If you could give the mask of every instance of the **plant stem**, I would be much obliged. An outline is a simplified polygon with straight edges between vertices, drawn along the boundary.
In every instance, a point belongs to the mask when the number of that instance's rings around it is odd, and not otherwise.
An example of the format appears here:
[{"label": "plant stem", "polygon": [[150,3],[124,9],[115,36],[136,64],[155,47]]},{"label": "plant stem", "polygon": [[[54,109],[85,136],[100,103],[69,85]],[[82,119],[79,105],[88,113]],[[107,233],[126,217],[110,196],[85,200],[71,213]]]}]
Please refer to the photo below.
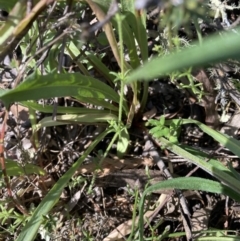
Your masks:
[{"label": "plant stem", "polygon": [[39,145],[39,140],[37,131],[36,126],[37,122],[35,110],[29,107],[29,117],[32,127],[32,139],[34,147],[37,150],[39,148],[40,144]]},{"label": "plant stem", "polygon": [[133,236],[135,228],[136,216],[136,210],[138,206],[138,201],[139,191],[136,187],[135,193],[135,197],[134,197],[135,199],[133,212],[132,221],[132,226],[131,233],[128,239],[128,241],[129,241],[133,240],[132,236]]},{"label": "plant stem", "polygon": [[198,21],[197,22],[197,18],[194,18],[193,20],[196,30],[199,42],[199,43],[201,46],[203,41],[201,32]]},{"label": "plant stem", "polygon": [[[115,134],[112,139],[103,155],[99,162],[99,166],[101,166],[104,159],[105,159],[113,145],[117,138],[118,138],[119,134],[118,132],[115,132]],[[108,130],[111,132],[112,131],[116,131],[114,130],[110,130],[112,129]]]}]

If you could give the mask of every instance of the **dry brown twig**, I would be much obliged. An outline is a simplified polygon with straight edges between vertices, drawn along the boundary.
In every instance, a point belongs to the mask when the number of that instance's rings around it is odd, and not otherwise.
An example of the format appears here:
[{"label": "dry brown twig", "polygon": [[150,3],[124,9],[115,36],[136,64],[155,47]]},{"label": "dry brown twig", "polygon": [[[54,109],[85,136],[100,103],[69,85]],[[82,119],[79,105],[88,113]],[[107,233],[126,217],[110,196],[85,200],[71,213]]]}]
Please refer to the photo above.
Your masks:
[{"label": "dry brown twig", "polygon": [[[7,38],[5,44],[4,48],[1,48],[0,57],[0,63],[4,59],[6,55],[10,54],[16,47],[17,45],[20,41],[26,34],[29,30],[31,28],[32,24],[42,11],[50,4],[55,0],[41,0],[33,7],[31,12],[24,17],[14,29],[10,36],[10,38]],[[12,21],[10,20],[6,19],[8,20],[6,21]],[[11,11],[10,14],[11,16]]]}]

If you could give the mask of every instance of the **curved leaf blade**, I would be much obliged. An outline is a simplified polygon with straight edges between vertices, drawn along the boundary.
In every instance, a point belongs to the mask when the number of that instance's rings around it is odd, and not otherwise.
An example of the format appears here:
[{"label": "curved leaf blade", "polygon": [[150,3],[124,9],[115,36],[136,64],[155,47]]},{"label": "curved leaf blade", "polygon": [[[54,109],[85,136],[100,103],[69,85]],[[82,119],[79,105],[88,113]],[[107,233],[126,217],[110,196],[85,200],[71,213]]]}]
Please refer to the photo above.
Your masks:
[{"label": "curved leaf blade", "polygon": [[112,114],[89,113],[89,114],[76,115],[72,114],[72,115],[69,114],[56,116],[56,120],[53,120],[52,117],[46,117],[41,120],[36,126],[36,130],[38,130],[43,127],[48,127],[61,125],[74,124],[90,124],[94,123],[97,124],[102,123],[106,123],[107,125],[108,121],[110,121],[114,120],[117,121],[117,116],[116,116]]},{"label": "curved leaf blade", "polygon": [[[189,119],[182,119],[181,122],[181,124],[186,124],[193,123],[199,126],[202,130],[203,131],[214,138],[217,141],[234,153],[236,155],[239,157],[240,157],[240,141],[231,137],[227,135],[217,131],[213,129],[198,121]],[[176,122],[180,120],[177,119],[173,119],[171,120],[167,120],[166,123]]]},{"label": "curved leaf blade", "polygon": [[184,149],[177,145],[172,143],[166,139],[161,137],[159,140],[160,140],[161,144],[174,153],[180,156],[185,158],[205,171],[216,178],[220,181],[224,183],[233,190],[235,190],[235,192],[240,193],[240,181],[235,178],[227,173],[225,173],[222,169],[217,166],[215,166],[208,162],[204,159],[192,154]]},{"label": "curved leaf blade", "polygon": [[228,33],[223,36],[219,36],[219,34],[210,37],[205,40],[201,46],[196,46],[182,50],[181,52],[176,52],[166,56],[162,57],[158,57],[154,58],[147,62],[141,67],[131,72],[128,77],[127,80],[128,83],[139,80],[151,80],[157,77],[166,75],[174,71],[180,70],[184,68],[199,66],[208,64],[209,63],[218,62],[222,60],[226,60],[230,58],[239,58],[240,50],[239,32],[240,28],[237,28],[238,33]]},{"label": "curved leaf blade", "polygon": [[[57,109],[57,113],[60,114],[67,114],[65,113],[72,114],[108,114],[112,113],[108,110],[90,109],[83,107],[68,107],[58,106]],[[24,101],[20,103],[23,105],[36,111],[39,111],[45,113],[53,113],[54,109],[54,106],[52,105],[42,105],[34,102],[28,101],[29,102]],[[117,112],[117,107],[116,110]]]},{"label": "curved leaf blade", "polygon": [[8,105],[12,102],[31,100],[45,99],[54,97],[73,96],[79,96],[83,98],[92,98],[102,100],[108,99],[113,101],[117,103],[119,102],[119,96],[112,88],[100,81],[94,78],[82,75],[78,73],[56,74],[51,74],[43,76],[39,75],[35,73],[27,78],[26,80],[14,89],[0,94],[0,98]]},{"label": "curved leaf blade", "polygon": [[164,181],[153,185],[147,188],[143,193],[142,197],[140,201],[139,210],[139,221],[140,233],[139,238],[140,236],[140,241],[143,241],[144,215],[144,202],[147,195],[152,192],[158,190],[180,189],[195,190],[200,190],[208,192],[223,194],[229,196],[238,201],[240,201],[240,199],[239,194],[228,187],[222,184],[215,181],[203,179],[204,178],[190,177],[183,177],[179,178],[176,178]]},{"label": "curved leaf blade", "polygon": [[33,241],[36,236],[39,228],[41,224],[44,219],[44,215],[47,215],[49,212],[57,202],[61,194],[63,189],[67,184],[71,178],[85,159],[89,154],[95,147],[99,142],[101,140],[108,134],[112,132],[112,129],[105,131],[97,137],[85,152],[72,166],[58,181],[52,188],[49,192],[43,199],[39,205],[35,210],[31,218],[24,228],[23,228],[21,232],[17,238],[16,241]]}]

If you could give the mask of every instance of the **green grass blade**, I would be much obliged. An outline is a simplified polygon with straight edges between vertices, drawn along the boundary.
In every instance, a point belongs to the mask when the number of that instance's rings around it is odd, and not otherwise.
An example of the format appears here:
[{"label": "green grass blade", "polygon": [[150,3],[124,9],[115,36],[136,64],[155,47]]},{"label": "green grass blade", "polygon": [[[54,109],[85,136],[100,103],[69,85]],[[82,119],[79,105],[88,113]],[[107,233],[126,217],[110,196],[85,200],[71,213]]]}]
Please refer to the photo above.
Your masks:
[{"label": "green grass blade", "polygon": [[232,189],[239,193],[240,195],[240,181],[235,178],[231,175],[230,175],[217,167],[216,167],[208,162],[204,159],[198,157],[183,149],[179,146],[172,143],[164,138],[159,138],[160,141],[163,146],[171,151],[176,154],[180,156],[185,158],[205,171],[216,178],[220,181],[224,183]]},{"label": "green grass blade", "polygon": [[36,123],[36,130],[39,130],[40,128],[47,127],[63,125],[70,124],[99,124],[104,123],[108,125],[108,122],[111,121],[117,121],[118,119],[119,118],[115,115],[111,114],[102,114],[96,113],[98,114],[90,113],[89,114],[77,115],[69,114],[56,116],[56,120],[53,120],[52,117],[46,117],[41,120],[37,125]]},{"label": "green grass blade", "polygon": [[230,237],[226,236],[224,237],[201,237],[194,240],[196,241],[240,241],[240,237]]},{"label": "green grass blade", "polygon": [[61,194],[63,189],[67,184],[84,160],[101,140],[108,134],[112,132],[112,128],[111,130],[106,130],[102,133],[95,139],[91,145],[85,152],[72,166],[58,181],[52,188],[49,192],[43,199],[39,205],[35,210],[30,220],[23,229],[20,234],[16,240],[17,241],[33,241],[37,234],[39,228],[43,220],[43,216],[48,214],[53,207],[57,202]]},{"label": "green grass blade", "polygon": [[69,114],[56,116],[56,120],[59,121],[69,121],[72,123],[95,123],[104,122],[108,123],[108,121],[117,121],[118,117],[115,115],[111,114],[107,114],[103,113],[104,114],[96,113],[92,113],[87,115],[86,114],[80,115],[74,115]]},{"label": "green grass blade", "polygon": [[110,83],[113,84],[113,79],[114,81],[115,77],[109,73],[109,70],[105,64],[104,65],[100,58],[93,54],[87,51],[86,52],[82,51],[80,52],[79,48],[76,45],[72,40],[67,47],[67,48],[66,52],[72,57],[77,58],[77,65],[81,60],[81,58],[79,59],[76,57],[83,53],[83,56],[84,60],[88,59],[88,60],[97,71],[102,74],[105,79]]},{"label": "green grass blade", "polygon": [[[111,113],[113,114],[115,113],[108,110],[90,109],[83,107],[66,107],[58,106],[57,109],[57,113],[60,114],[67,114],[65,113],[72,114],[87,114],[85,115],[92,114],[99,114],[101,115],[106,114],[106,115]],[[24,101],[19,104],[21,104],[36,111],[39,111],[45,113],[53,113],[54,109],[54,106],[46,105],[41,105],[37,103],[29,101]],[[115,112],[116,115],[118,113],[116,112]],[[117,111],[117,107],[116,110]]]},{"label": "green grass blade", "polygon": [[143,195],[147,196],[146,195],[155,191],[160,190],[178,189],[193,190],[200,190],[213,193],[223,194],[228,196],[236,200],[236,201],[240,201],[240,197],[238,193],[234,191],[230,188],[218,182],[202,178],[194,177],[179,177],[181,178],[176,178],[160,182],[149,187],[144,191]]},{"label": "green grass blade", "polygon": [[[91,103],[93,105],[97,106],[114,111],[118,111],[118,106],[114,106],[112,103],[108,102],[104,99],[98,99],[93,97],[89,97],[81,96],[77,95],[79,96],[74,96],[76,100],[77,100],[84,103]],[[126,113],[128,113],[128,107],[126,101],[124,101],[123,106]]]},{"label": "green grass blade", "polygon": [[240,201],[240,197],[239,194],[228,187],[220,183],[213,181],[195,177],[183,177],[181,178],[176,178],[164,181],[153,185],[147,188],[143,193],[139,206],[139,221],[140,233],[139,238],[140,236],[140,241],[144,240],[143,234],[144,222],[144,203],[146,196],[154,191],[159,190],[179,189],[194,190],[200,190],[208,192],[223,194],[229,196],[238,201]]},{"label": "green grass blade", "polygon": [[[213,229],[209,229],[207,230],[195,231],[191,232],[194,234],[198,234],[199,237],[193,240],[195,241],[199,241],[203,240],[207,241],[216,241],[220,240],[233,241],[240,241],[240,236],[235,235],[231,235],[230,233],[235,233],[235,231],[233,230],[229,230]],[[166,237],[171,239],[172,238],[176,238],[183,237],[187,236],[185,232],[175,232],[173,233],[168,233]],[[227,234],[228,232],[229,234]],[[201,236],[202,234],[202,238]]]},{"label": "green grass blade", "polygon": [[[213,129],[198,121],[194,120],[186,119],[182,119],[181,122],[181,124],[188,124],[193,123],[197,125],[206,133],[211,136],[217,141],[234,153],[236,155],[239,157],[240,157],[240,141],[237,140],[227,135],[220,132],[216,131]],[[177,119],[173,119],[175,120],[166,121],[166,124],[168,124],[172,122],[176,122],[180,121]]]},{"label": "green grass blade", "polygon": [[111,74],[109,69],[107,67],[101,60],[101,59],[89,52],[86,52],[86,57],[88,60],[93,66],[93,67],[97,69],[99,73],[101,73],[106,80],[108,80],[109,83],[113,84],[113,82],[115,78],[115,76]]},{"label": "green grass blade", "polygon": [[[205,153],[195,149],[192,147],[185,145],[179,145],[180,147],[189,152],[193,155],[194,155],[200,158],[204,159],[213,166],[223,172],[227,173],[233,177],[240,180],[240,178],[237,178],[236,176],[232,171],[222,164],[219,160],[215,159],[209,157],[209,154]],[[234,170],[236,173],[235,169]]]},{"label": "green grass blade", "polygon": [[130,59],[130,63],[131,67],[135,69],[136,68],[140,66],[140,61],[138,55],[136,46],[135,41],[135,39],[132,30],[129,25],[127,21],[127,19],[123,19],[122,25],[123,39],[123,40],[126,45],[127,46]]}]

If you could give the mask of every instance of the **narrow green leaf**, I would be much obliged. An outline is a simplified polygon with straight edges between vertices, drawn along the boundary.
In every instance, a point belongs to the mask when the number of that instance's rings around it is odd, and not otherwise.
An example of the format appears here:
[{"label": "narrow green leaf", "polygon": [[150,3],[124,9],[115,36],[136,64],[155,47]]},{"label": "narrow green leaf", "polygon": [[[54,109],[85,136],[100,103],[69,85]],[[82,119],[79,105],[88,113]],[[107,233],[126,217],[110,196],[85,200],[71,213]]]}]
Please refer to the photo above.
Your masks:
[{"label": "narrow green leaf", "polygon": [[[194,120],[186,119],[182,119],[181,122],[181,124],[186,124],[193,123],[197,125],[206,133],[211,136],[217,141],[234,153],[236,155],[239,157],[240,157],[240,141],[237,140],[227,135],[220,132],[216,131],[213,129],[198,121]],[[172,122],[176,122],[180,120],[176,119],[172,119],[174,120],[170,120],[166,121],[166,124],[168,124]]]},{"label": "narrow green leaf", "polygon": [[35,132],[39,130],[44,127],[48,127],[57,126],[71,124],[67,122],[62,122],[54,120],[53,119],[52,117],[47,117],[43,118],[40,122],[37,123],[39,124],[36,124],[34,129],[35,131]]},{"label": "narrow green leaf", "polygon": [[115,78],[116,77],[112,75],[111,76],[110,71],[105,64],[102,63],[101,59],[89,52],[86,52],[86,57],[91,63],[94,67],[95,68],[102,74],[105,79],[112,83],[113,83],[113,82]]},{"label": "narrow green leaf", "polygon": [[[60,114],[67,114],[65,113],[72,114],[85,114],[87,115],[91,113],[92,114],[99,114],[101,115],[106,114],[110,114],[113,113],[108,110],[90,109],[82,107],[66,107],[58,106],[57,109],[57,113]],[[53,113],[54,109],[54,106],[46,105],[41,105],[37,103],[30,101],[22,101],[21,104],[36,111],[39,111],[45,113]],[[117,111],[118,108],[116,108],[116,111]],[[118,114],[116,112],[114,113]]]},{"label": "narrow green leaf", "polygon": [[217,33],[216,35],[206,38],[200,47],[197,43],[193,43],[194,47],[187,48],[179,52],[176,52],[166,56],[162,57],[158,57],[154,58],[147,62],[141,67],[137,69],[132,71],[129,75],[127,79],[128,83],[133,81],[142,80],[151,80],[157,77],[166,75],[174,71],[182,70],[184,68],[199,66],[208,64],[209,63],[217,62],[231,58],[239,58],[240,52],[240,48],[239,33],[240,27],[237,30],[238,33],[228,32],[222,36]]},{"label": "narrow green leaf", "polygon": [[229,196],[237,201],[240,201],[240,197],[239,194],[228,187],[220,183],[213,181],[201,178],[193,177],[184,177],[180,178],[176,178],[160,182],[149,187],[144,191],[142,197],[140,201],[139,210],[139,221],[140,233],[139,238],[140,236],[140,241],[143,241],[144,215],[144,203],[146,196],[154,191],[174,189],[198,190],[215,193],[223,194]]},{"label": "narrow green leaf", "polygon": [[56,116],[56,120],[61,122],[62,121],[68,121],[72,123],[96,123],[112,121],[117,121],[118,117],[115,115],[111,114],[107,114],[103,113],[104,114],[96,113],[88,113],[90,114],[76,115],[71,115],[69,114]]},{"label": "narrow green leaf", "polygon": [[[87,51],[85,53],[84,51],[80,52],[79,48],[77,47],[73,41],[71,41],[68,46],[66,52],[71,56],[72,56],[71,54],[72,53],[76,59],[82,52],[84,58],[88,59],[88,60],[98,72],[102,74],[105,79],[108,80],[109,83],[113,83],[113,81],[115,77],[108,72],[110,72],[106,65],[102,63],[101,59],[99,58],[95,55]],[[70,52],[71,50],[71,53]]]},{"label": "narrow green leaf", "polygon": [[[90,97],[74,96],[76,100],[80,100],[78,101],[85,103],[89,103],[93,105],[98,106],[100,107],[110,109],[108,110],[118,111],[118,107],[113,105],[112,103],[108,102],[103,99],[99,99]],[[128,109],[126,101],[124,101],[123,106],[126,113],[128,113]]]},{"label": "narrow green leaf", "polygon": [[156,184],[152,185],[145,190],[143,194],[145,196],[148,194],[158,190],[180,189],[191,190],[199,190],[214,193],[223,194],[228,196],[236,200],[236,201],[240,201],[240,197],[238,193],[234,191],[229,187],[218,182],[202,178],[194,177],[179,177],[181,178],[176,178],[160,182]]},{"label": "narrow green leaf", "polygon": [[67,184],[82,163],[95,147],[105,136],[113,131],[114,130],[106,130],[97,137],[85,152],[72,166],[58,181],[52,188],[49,192],[43,199],[39,205],[35,210],[31,218],[24,228],[23,228],[16,241],[33,241],[37,234],[39,228],[44,219],[44,215],[47,215],[53,207],[57,202],[61,194],[63,189]]},{"label": "narrow green leaf", "polygon": [[127,18],[126,20],[128,21],[130,26],[134,33],[134,35],[138,43],[141,53],[141,58],[144,62],[145,61],[148,59],[148,44],[146,30],[146,25],[145,27],[146,19],[146,13],[144,12],[135,11],[135,10],[130,13],[128,13]]},{"label": "narrow green leaf", "polygon": [[216,178],[220,181],[224,183],[236,192],[240,193],[240,181],[235,178],[232,176],[211,164],[204,159],[198,157],[183,149],[179,146],[175,144],[172,143],[164,138],[159,138],[160,142],[164,145],[164,147],[168,149],[174,153],[180,156],[185,158],[199,167],[208,173]]},{"label": "narrow green leaf", "polygon": [[99,5],[100,7],[101,5],[101,8],[106,14],[112,2],[111,0],[103,0],[105,1],[101,0],[92,0]]},{"label": "narrow green leaf", "polygon": [[108,126],[108,122],[113,120],[117,121],[118,117],[112,114],[90,113],[89,114],[77,115],[72,114],[60,115],[56,116],[56,120],[53,120],[52,117],[46,117],[41,120],[37,125],[36,123],[36,130],[39,130],[40,128],[47,127],[63,125],[70,124],[97,124],[104,123]]},{"label": "narrow green leaf", "polygon": [[2,94],[7,92],[8,90],[0,88],[0,95],[2,95]]},{"label": "narrow green leaf", "polygon": [[228,162],[228,166],[230,171],[231,171],[233,175],[236,179],[240,180],[240,176],[239,172],[234,169],[231,162]]},{"label": "narrow green leaf", "polygon": [[231,237],[226,236],[222,237],[200,237],[194,240],[197,241],[240,241],[240,237]]},{"label": "narrow green leaf", "polygon": [[[233,177],[237,179],[238,179],[234,173],[220,162],[219,160],[211,158],[209,154],[203,152],[186,145],[179,145],[180,147],[194,155],[200,158],[204,159],[213,166],[223,172],[227,173]],[[234,171],[236,172],[235,169]],[[240,181],[240,178],[239,179]]]},{"label": "narrow green leaf", "polygon": [[121,10],[124,12],[134,13],[135,11],[135,0],[130,0],[126,1],[124,0],[119,1],[121,2]]},{"label": "narrow green leaf", "polygon": [[[130,63],[131,67],[135,69],[136,68],[140,66],[140,61],[137,52],[136,43],[135,45],[135,40],[132,29],[130,29],[127,19],[126,20],[125,16],[123,20],[122,18],[121,25],[123,37],[123,41],[126,46],[127,46],[130,60]],[[113,20],[115,28],[118,28],[118,26],[116,22],[114,21]]]},{"label": "narrow green leaf", "polygon": [[[235,231],[230,229],[226,230],[216,229],[209,229],[207,230],[201,230],[200,233],[197,231],[193,232],[193,234],[195,233],[199,234],[198,236],[202,235],[202,237],[197,237],[199,238],[194,239],[194,241],[199,241],[203,240],[207,241],[216,241],[220,240],[225,241],[226,238],[226,241],[240,241],[240,236],[236,235],[231,235],[231,233],[235,233]],[[186,236],[186,233],[184,232],[175,232],[173,233],[168,233],[166,237],[170,238],[177,238],[181,237]]]}]

